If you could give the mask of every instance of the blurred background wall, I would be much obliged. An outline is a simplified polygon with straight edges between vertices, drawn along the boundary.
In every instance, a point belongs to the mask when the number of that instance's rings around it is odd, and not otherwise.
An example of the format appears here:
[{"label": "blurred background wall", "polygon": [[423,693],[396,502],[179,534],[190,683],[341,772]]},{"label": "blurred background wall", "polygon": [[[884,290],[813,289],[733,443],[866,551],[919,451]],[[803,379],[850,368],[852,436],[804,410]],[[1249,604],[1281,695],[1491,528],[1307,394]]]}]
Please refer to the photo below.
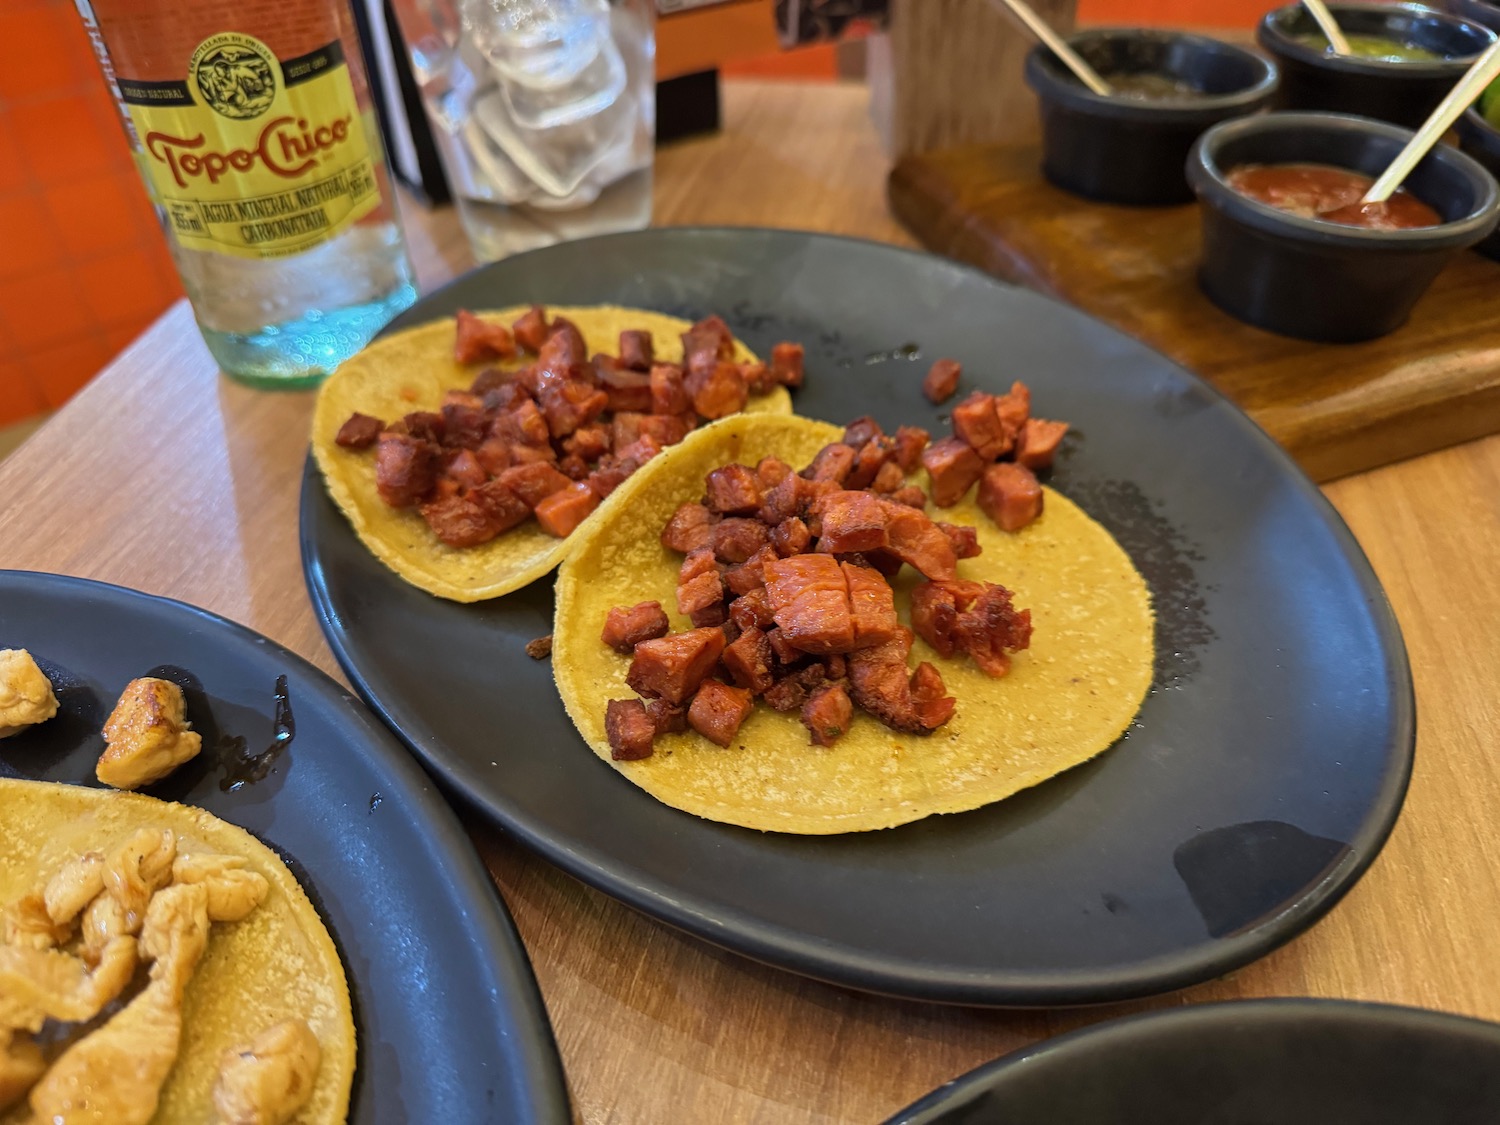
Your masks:
[{"label": "blurred background wall", "polygon": [[[72,0],[0,0],[0,429],[23,427],[64,402],[180,295],[181,290]],[[663,17],[658,28],[658,74],[664,78],[716,67],[726,76],[833,81],[862,73],[862,43],[826,44],[779,52],[771,12],[773,0],[733,0]],[[1248,29],[1271,4],[1268,0],[1078,0],[1079,22]]]}]

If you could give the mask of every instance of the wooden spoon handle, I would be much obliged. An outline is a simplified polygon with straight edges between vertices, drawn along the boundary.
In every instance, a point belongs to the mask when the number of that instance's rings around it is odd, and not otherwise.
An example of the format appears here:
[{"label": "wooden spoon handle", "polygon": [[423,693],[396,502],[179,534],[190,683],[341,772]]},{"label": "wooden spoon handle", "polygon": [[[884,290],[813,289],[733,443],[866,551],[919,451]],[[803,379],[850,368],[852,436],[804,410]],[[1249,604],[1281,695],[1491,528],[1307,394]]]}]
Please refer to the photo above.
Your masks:
[{"label": "wooden spoon handle", "polygon": [[1101,96],[1109,96],[1114,92],[1107,82],[1080,56],[1023,0],[991,0],[1007,9],[1018,19],[1046,46],[1093,92]]},{"label": "wooden spoon handle", "polygon": [[1308,10],[1327,39],[1334,53],[1344,55],[1353,54],[1350,44],[1323,0],[1302,0],[1303,4]]},{"label": "wooden spoon handle", "polygon": [[1384,203],[1396,190],[1421,160],[1448,130],[1463,112],[1500,73],[1500,41],[1481,54],[1366,193],[1362,203]]}]

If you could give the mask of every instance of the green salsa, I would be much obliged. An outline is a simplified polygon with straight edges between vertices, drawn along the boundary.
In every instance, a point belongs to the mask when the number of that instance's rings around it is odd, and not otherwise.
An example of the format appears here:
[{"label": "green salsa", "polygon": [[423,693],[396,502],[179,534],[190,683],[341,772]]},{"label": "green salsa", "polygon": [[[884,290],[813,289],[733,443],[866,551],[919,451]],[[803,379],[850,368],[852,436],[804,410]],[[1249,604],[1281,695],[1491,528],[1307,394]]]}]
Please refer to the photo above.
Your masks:
[{"label": "green salsa", "polygon": [[[1378,36],[1346,34],[1351,54],[1357,57],[1395,63],[1412,62],[1431,62],[1442,61],[1445,56],[1414,45]],[[1295,36],[1294,40],[1299,43],[1327,53],[1332,52],[1328,40],[1320,32]]]}]

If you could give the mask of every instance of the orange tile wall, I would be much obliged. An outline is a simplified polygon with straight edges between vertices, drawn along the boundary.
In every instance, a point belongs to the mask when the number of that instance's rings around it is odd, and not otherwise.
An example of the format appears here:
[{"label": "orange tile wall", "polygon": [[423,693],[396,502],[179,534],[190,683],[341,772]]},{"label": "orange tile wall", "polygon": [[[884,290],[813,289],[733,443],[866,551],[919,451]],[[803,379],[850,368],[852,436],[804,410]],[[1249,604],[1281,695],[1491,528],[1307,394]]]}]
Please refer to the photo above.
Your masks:
[{"label": "orange tile wall", "polygon": [[[116,113],[71,0],[0,0],[0,426],[60,405],[182,293],[152,211],[131,160]],[[1203,27],[1250,26],[1270,0],[1079,0],[1082,22],[1179,24]],[[816,47],[725,67],[731,73],[831,78],[835,74],[832,48]]]},{"label": "orange tile wall", "polygon": [[60,405],[181,293],[178,281],[87,38],[71,0],[0,0],[0,426]]}]

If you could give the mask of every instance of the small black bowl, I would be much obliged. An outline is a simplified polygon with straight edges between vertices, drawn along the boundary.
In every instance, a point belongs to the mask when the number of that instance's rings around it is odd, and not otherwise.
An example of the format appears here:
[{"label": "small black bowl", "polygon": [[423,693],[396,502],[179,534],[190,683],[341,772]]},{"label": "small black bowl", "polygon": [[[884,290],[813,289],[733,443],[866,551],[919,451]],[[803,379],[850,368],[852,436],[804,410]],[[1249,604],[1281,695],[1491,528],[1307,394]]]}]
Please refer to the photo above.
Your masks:
[{"label": "small black bowl", "polygon": [[[1461,150],[1487,169],[1493,175],[1500,179],[1500,131],[1493,126],[1474,108],[1470,108],[1458,121],[1457,128]],[[1477,244],[1475,248],[1480,254],[1500,261],[1500,233],[1495,233]]]},{"label": "small black bowl", "polygon": [[1257,29],[1258,44],[1275,58],[1283,73],[1277,107],[1294,110],[1317,110],[1362,115],[1413,128],[1421,124],[1463,74],[1475,56],[1495,42],[1496,34],[1482,25],[1412,3],[1350,3],[1328,5],[1341,29],[1348,35],[1373,36],[1407,43],[1443,56],[1439,61],[1394,63],[1353,56],[1335,56],[1294,37],[1320,34],[1314,19],[1300,3],[1267,12]]},{"label": "small black bowl", "polygon": [[1436,227],[1390,231],[1372,230],[1289,214],[1246,197],[1227,185],[1224,173],[1241,164],[1318,163],[1378,176],[1411,136],[1409,131],[1365,118],[1323,113],[1275,113],[1219,124],[1200,137],[1188,159],[1187,175],[1202,205],[1203,248],[1198,283],[1213,302],[1237,318],[1284,335],[1322,342],[1354,342],[1383,336],[1401,325],[1435,276],[1454,255],[1490,235],[1500,217],[1500,186],[1477,162],[1455,150],[1439,144],[1405,181],[1412,193],[1439,213],[1445,222]]},{"label": "small black bowl", "polygon": [[1253,52],[1201,36],[1160,31],[1095,29],[1071,35],[1067,42],[1107,80],[1111,74],[1161,73],[1202,91],[1202,96],[1180,101],[1156,101],[1096,95],[1081,84],[1047,48],[1039,46],[1030,51],[1025,64],[1026,82],[1039,94],[1043,131],[1043,172],[1049,181],[1080,196],[1106,202],[1142,205],[1182,204],[1193,199],[1182,165],[1194,141],[1209,125],[1255,111],[1269,103],[1277,84],[1276,66]]}]

